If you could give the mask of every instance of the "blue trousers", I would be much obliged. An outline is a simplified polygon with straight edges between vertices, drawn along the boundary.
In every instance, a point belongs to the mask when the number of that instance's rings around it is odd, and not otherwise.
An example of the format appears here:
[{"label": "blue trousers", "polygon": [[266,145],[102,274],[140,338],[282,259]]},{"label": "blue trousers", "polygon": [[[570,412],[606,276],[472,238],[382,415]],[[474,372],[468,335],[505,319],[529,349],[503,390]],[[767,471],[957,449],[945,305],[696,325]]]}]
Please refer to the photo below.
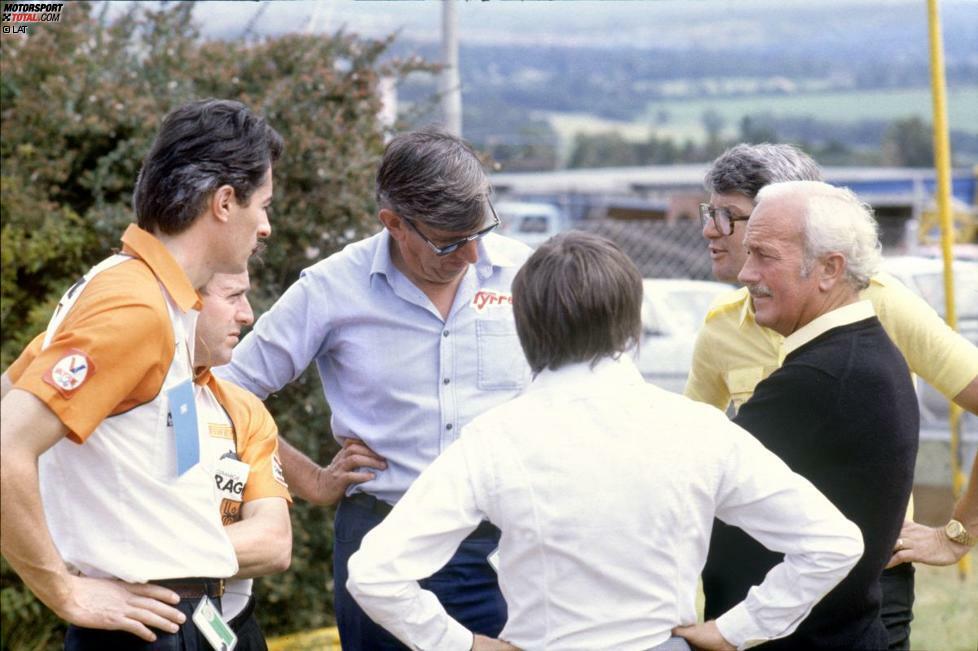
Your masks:
[{"label": "blue trousers", "polygon": [[[434,593],[450,615],[473,632],[493,637],[498,636],[506,621],[507,611],[505,602],[499,589],[496,575],[486,559],[498,544],[498,536],[480,537],[474,535],[464,540],[456,553],[442,569],[420,583],[423,588]],[[348,575],[347,566],[350,556],[358,550],[364,535],[383,520],[383,516],[358,504],[343,500],[337,510],[334,525],[334,540],[333,563],[335,615],[342,647],[346,651],[371,651],[402,650],[407,648],[383,628],[373,622],[361,609],[345,588]]]}]

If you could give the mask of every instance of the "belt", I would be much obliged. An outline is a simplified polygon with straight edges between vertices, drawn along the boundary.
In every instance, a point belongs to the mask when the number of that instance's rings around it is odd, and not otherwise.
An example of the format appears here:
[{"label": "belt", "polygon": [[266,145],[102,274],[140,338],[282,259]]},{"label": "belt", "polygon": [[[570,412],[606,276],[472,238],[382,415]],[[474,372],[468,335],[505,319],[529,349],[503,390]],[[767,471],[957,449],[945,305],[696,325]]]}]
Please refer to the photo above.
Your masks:
[{"label": "belt", "polygon": [[[344,503],[352,504],[370,511],[374,514],[382,518],[391,512],[393,506],[371,495],[362,492],[358,492],[344,498]],[[499,528],[487,521],[482,521],[477,528],[470,533],[466,539],[498,538],[500,534]]]},{"label": "belt", "polygon": [[180,578],[150,581],[152,583],[167,588],[178,594],[179,598],[197,598],[205,596],[212,598],[221,598],[225,591],[225,579],[192,577],[190,578]]}]

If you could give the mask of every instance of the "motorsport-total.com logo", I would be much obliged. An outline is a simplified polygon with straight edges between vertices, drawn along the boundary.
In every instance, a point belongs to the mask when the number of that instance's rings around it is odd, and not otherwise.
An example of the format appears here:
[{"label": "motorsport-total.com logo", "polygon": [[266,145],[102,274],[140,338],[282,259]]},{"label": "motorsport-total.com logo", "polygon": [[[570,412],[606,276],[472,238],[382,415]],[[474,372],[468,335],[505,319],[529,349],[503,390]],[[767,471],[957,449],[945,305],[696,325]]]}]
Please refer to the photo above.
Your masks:
[{"label": "motorsport-total.com logo", "polygon": [[33,24],[55,23],[61,21],[64,2],[37,3],[33,2],[4,2],[2,10],[2,34],[30,34],[29,27]]}]

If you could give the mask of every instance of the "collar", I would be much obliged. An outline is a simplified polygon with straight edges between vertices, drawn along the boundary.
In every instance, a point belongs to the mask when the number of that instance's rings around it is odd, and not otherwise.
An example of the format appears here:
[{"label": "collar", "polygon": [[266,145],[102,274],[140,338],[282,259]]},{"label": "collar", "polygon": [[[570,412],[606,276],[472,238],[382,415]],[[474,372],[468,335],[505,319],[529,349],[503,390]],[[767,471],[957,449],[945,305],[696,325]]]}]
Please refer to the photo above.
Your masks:
[{"label": "collar", "polygon": [[592,395],[596,389],[616,391],[623,385],[628,384],[645,383],[630,353],[626,351],[617,358],[604,357],[592,368],[590,362],[579,362],[563,366],[556,370],[544,369],[536,376],[526,390],[527,393],[552,389],[565,393],[583,392]]},{"label": "collar", "polygon": [[154,235],[131,223],[121,238],[124,245],[123,252],[141,259],[150,269],[183,312],[193,309],[200,310],[202,306],[200,296],[183,270],[166,247]]},{"label": "collar", "polygon": [[394,266],[391,254],[391,237],[389,232],[385,227],[382,231],[371,237],[378,238],[370,268],[369,276],[371,281],[375,275],[383,275],[389,278],[394,270]]},{"label": "collar", "polygon": [[742,295],[742,303],[740,313],[739,325],[742,327],[749,322],[750,324],[754,325],[754,311],[753,306],[748,289],[745,287],[741,287],[739,291]]},{"label": "collar", "polygon": [[194,374],[193,382],[198,385],[209,385],[214,376],[212,375],[210,367],[194,367]]},{"label": "collar", "polygon": [[785,338],[783,352],[786,356],[831,329],[861,321],[875,316],[875,311],[872,303],[868,300],[861,300],[856,302],[837,308],[819,316],[807,324]]}]

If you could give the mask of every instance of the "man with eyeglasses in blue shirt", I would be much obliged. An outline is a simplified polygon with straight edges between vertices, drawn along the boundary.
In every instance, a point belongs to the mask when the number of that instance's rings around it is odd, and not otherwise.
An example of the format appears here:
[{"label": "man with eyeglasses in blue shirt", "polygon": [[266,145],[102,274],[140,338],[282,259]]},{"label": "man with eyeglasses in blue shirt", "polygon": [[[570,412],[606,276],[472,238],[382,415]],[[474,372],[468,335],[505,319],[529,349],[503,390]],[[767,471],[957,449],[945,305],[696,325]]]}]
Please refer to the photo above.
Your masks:
[{"label": "man with eyeglasses in blue shirt", "polygon": [[[324,468],[281,440],[281,459],[293,493],[316,504],[339,504],[335,518],[333,563],[336,619],[344,650],[404,649],[395,638],[369,619],[346,592],[347,560],[359,547],[362,537],[382,520],[417,477],[460,434],[461,428],[477,415],[516,396],[529,380],[529,370],[515,331],[510,284],[531,250],[524,245],[491,232],[500,224],[489,200],[490,182],[475,152],[462,140],[431,129],[399,135],[388,144],[377,177],[378,216],[383,230],[308,268],[258,322],[236,349],[231,364],[218,373],[264,398],[299,377],[312,362],[316,364],[332,414],[332,433],[342,448]],[[506,607],[487,557],[498,544],[498,530],[487,522],[476,529],[442,570],[420,583],[436,594],[449,613],[477,634],[475,648],[491,648],[506,619]]]}]

